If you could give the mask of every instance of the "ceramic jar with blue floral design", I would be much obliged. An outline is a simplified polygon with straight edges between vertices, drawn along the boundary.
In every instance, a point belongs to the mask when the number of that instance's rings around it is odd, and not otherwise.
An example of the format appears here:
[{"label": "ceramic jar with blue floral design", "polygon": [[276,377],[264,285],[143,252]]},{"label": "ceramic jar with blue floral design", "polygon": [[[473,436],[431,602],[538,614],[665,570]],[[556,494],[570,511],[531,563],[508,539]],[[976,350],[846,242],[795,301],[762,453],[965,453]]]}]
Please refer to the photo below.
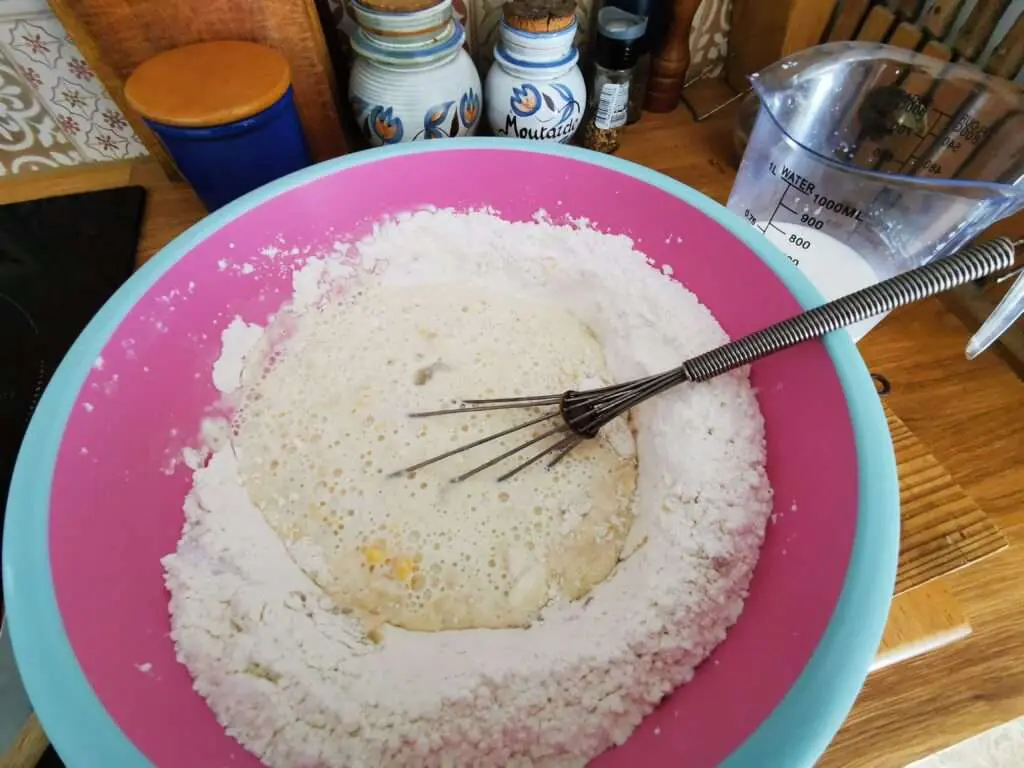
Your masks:
[{"label": "ceramic jar with blue floral design", "polygon": [[494,61],[487,75],[485,87],[485,100],[488,121],[495,135],[542,141],[568,143],[580,126],[586,102],[586,86],[578,65],[579,54],[573,43],[578,26],[575,20],[568,26],[556,31],[534,32],[517,29],[503,19],[499,30],[500,40],[494,51]]},{"label": "ceramic jar with blue floral design", "polygon": [[[436,25],[420,34],[407,31],[393,35],[380,31],[392,20],[378,19],[371,31],[370,24],[355,31],[351,39],[356,55],[349,81],[349,99],[358,125],[369,143],[374,146],[417,140],[474,135],[477,129],[482,109],[480,78],[472,61],[464,49],[465,33],[460,23],[451,17],[450,0],[417,13],[431,16],[430,22]],[[413,13],[393,14],[405,27],[416,26]],[[388,15],[362,6],[357,17],[362,24],[365,17]],[[447,12],[438,32],[436,23],[439,10]]]}]

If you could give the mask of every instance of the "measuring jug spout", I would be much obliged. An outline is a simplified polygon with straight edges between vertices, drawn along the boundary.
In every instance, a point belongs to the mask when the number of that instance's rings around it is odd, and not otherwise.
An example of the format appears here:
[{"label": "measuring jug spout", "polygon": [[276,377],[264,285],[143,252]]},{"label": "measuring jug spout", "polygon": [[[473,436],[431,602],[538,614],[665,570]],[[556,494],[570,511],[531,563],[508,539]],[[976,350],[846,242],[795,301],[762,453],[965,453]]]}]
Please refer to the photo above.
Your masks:
[{"label": "measuring jug spout", "polygon": [[[850,55],[858,53],[857,47],[849,43],[835,43],[811,48],[781,60],[750,76],[751,85],[758,98],[763,115],[772,121],[789,140],[812,152],[821,152],[825,134],[817,126],[831,129],[833,123],[842,124],[847,120],[841,116],[845,111],[844,106],[857,96],[843,80],[853,63]],[[831,155],[831,145],[825,154]]]}]

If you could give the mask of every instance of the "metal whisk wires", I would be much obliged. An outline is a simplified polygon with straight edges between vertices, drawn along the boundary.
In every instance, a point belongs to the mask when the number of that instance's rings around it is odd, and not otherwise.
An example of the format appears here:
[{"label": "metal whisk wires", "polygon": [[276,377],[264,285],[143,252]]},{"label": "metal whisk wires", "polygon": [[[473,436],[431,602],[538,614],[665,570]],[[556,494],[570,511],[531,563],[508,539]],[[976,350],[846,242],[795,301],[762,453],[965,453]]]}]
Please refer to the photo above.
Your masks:
[{"label": "metal whisk wires", "polygon": [[579,392],[573,391],[558,394],[523,397],[465,400],[457,407],[409,414],[411,418],[418,418],[515,408],[548,408],[545,413],[509,428],[463,445],[394,473],[398,475],[409,473],[506,436],[548,422],[555,422],[555,426],[454,478],[452,482],[460,482],[542,442],[554,438],[554,442],[498,477],[498,482],[504,481],[546,457],[550,457],[547,466],[552,468],[584,440],[595,437],[602,427],[644,400],[680,382],[681,368],[669,372],[622,384]]},{"label": "metal whisk wires", "polygon": [[586,439],[596,437],[602,427],[644,401],[684,382],[702,382],[800,343],[1006,269],[1013,265],[1016,250],[1023,242],[997,238],[888,279],[775,324],[693,358],[673,370],[621,384],[584,391],[526,397],[463,400],[458,407],[409,414],[418,418],[515,408],[546,410],[540,414],[509,428],[471,442],[393,473],[392,477],[407,474],[514,433],[547,423],[550,428],[451,480],[458,483],[548,440],[548,445],[497,478],[502,482],[547,457],[547,467],[552,467]]}]

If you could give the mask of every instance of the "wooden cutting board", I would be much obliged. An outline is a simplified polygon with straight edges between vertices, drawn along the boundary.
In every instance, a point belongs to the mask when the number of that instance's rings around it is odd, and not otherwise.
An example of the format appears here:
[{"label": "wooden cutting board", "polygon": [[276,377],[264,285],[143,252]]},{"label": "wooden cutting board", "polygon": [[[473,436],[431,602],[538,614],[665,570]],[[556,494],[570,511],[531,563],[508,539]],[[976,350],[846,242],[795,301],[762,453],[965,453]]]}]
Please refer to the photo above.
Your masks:
[{"label": "wooden cutting board", "polygon": [[885,409],[897,458],[901,495],[901,546],[895,593],[898,595],[1004,549],[1008,544],[1005,536],[953,479],[950,474],[894,413]]},{"label": "wooden cutting board", "polygon": [[901,545],[894,597],[883,638],[872,671],[928,652],[968,636],[973,629],[955,597],[943,583],[941,577],[1006,548],[1009,544],[1002,532],[953,479],[945,468],[895,414],[886,407],[886,414],[892,436],[898,467],[901,496]]},{"label": "wooden cutting board", "polygon": [[971,624],[955,597],[939,578],[894,597],[881,643],[871,668],[874,671],[932,651],[966,637],[972,633]]}]

